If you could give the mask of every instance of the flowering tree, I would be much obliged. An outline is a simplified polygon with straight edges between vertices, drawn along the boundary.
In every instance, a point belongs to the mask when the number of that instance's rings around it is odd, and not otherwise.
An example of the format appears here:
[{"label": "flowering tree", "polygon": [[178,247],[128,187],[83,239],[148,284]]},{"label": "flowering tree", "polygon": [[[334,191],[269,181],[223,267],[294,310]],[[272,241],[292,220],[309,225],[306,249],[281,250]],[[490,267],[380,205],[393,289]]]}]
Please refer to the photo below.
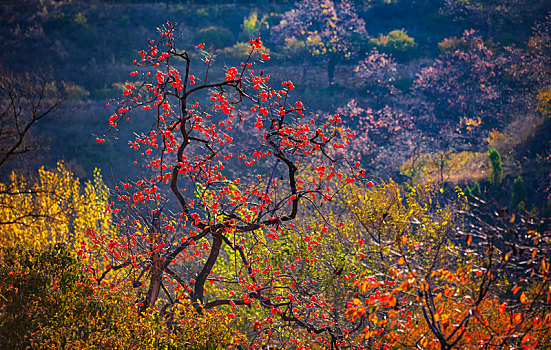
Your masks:
[{"label": "flowering tree", "polygon": [[281,42],[286,38],[294,38],[304,41],[312,55],[322,55],[328,59],[327,65],[328,81],[332,85],[335,67],[343,58],[349,58],[356,53],[359,40],[365,40],[367,36],[364,21],[356,14],[353,3],[347,0],[335,2],[328,0],[308,0],[299,2],[297,8],[289,11],[284,14],[279,25],[274,28],[274,34]]},{"label": "flowering tree", "polygon": [[414,132],[413,118],[400,109],[386,105],[378,111],[368,107],[361,107],[355,100],[351,100],[342,108],[338,110],[343,119],[345,125],[354,130],[357,136],[351,139],[347,153],[369,165],[375,170],[380,171],[399,168],[402,163],[406,161],[415,145],[415,138],[412,133]]},{"label": "flowering tree", "polygon": [[423,69],[414,82],[414,88],[422,102],[413,108],[418,116],[417,122],[433,136],[447,140],[454,139],[445,135],[453,135],[458,130],[466,131],[466,135],[471,136],[469,141],[474,141],[475,127],[481,124],[483,129],[490,129],[496,126],[501,116],[499,99],[501,91],[500,77],[501,73],[500,64],[493,52],[489,50],[475,31],[471,30],[465,32],[463,36],[448,50],[441,54],[432,66]]},{"label": "flowering tree", "polygon": [[535,23],[532,34],[529,38],[526,49],[514,48],[507,48],[509,52],[507,64],[507,73],[511,75],[519,90],[522,89],[526,92],[533,94],[539,92],[543,96],[551,84],[551,12],[543,21]]},{"label": "flowering tree", "polygon": [[[277,317],[287,324],[304,327],[313,332],[329,332],[330,339],[337,338],[325,328],[318,329],[294,311],[303,299],[298,288],[301,282],[293,279],[284,271],[273,269],[266,254],[277,255],[270,247],[303,206],[314,208],[331,199],[339,190],[332,177],[347,178],[347,184],[365,175],[358,163],[352,164],[341,156],[351,134],[339,126],[341,120],[337,114],[321,125],[307,117],[302,102],[291,100],[292,82],[283,80],[279,88],[269,87],[270,76],[257,65],[270,58],[265,52],[260,39],[250,40],[250,53],[240,65],[217,72],[212,65],[212,58],[202,43],[189,50],[178,50],[174,26],[169,22],[160,32],[161,40],[150,42],[150,49],[141,52],[137,70],[129,74],[139,81],[128,83],[109,122],[114,129],[141,114],[150,120],[151,128],[128,143],[146,160],[145,167],[150,176],[115,187],[119,200],[108,208],[118,217],[120,239],[107,242],[90,231],[95,245],[103,247],[100,255],[111,263],[106,270],[95,275],[100,284],[108,274],[113,281],[128,280],[143,296],[138,304],[145,310],[162,300],[165,306],[187,302],[199,312],[223,305],[233,307],[246,305],[268,310],[270,317]],[[192,50],[204,56],[201,77],[192,72]],[[325,174],[320,178],[299,177],[304,163]],[[90,259],[94,259],[92,247],[86,247]],[[256,118],[244,118],[253,111]],[[243,128],[250,131],[248,136],[242,133]]]},{"label": "flowering tree", "polygon": [[396,80],[397,72],[397,65],[394,60],[390,55],[384,53],[380,53],[375,49],[368,54],[358,65],[355,69],[356,77],[361,80],[361,85],[367,88],[367,91],[380,97],[384,94],[393,93],[395,89],[392,84]]}]

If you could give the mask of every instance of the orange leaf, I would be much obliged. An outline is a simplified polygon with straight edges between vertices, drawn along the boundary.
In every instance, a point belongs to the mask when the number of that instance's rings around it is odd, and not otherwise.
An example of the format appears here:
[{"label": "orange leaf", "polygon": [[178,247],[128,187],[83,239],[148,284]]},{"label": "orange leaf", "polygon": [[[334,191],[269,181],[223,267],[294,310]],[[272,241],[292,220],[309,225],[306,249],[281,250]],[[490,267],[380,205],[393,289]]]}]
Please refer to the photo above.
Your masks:
[{"label": "orange leaf", "polygon": [[400,257],[398,261],[399,266],[400,265],[404,264],[405,261],[403,257]]},{"label": "orange leaf", "polygon": [[467,239],[467,245],[470,246],[472,241],[472,236],[469,236]]},{"label": "orange leaf", "polygon": [[524,292],[522,294],[521,292],[520,299],[521,303],[526,304],[527,302],[527,298]]},{"label": "orange leaf", "polygon": [[429,285],[427,281],[422,281],[420,285],[422,291],[427,291],[429,289]]},{"label": "orange leaf", "polygon": [[406,236],[402,236],[402,239],[401,240],[403,245],[405,245],[407,242],[407,237]]}]

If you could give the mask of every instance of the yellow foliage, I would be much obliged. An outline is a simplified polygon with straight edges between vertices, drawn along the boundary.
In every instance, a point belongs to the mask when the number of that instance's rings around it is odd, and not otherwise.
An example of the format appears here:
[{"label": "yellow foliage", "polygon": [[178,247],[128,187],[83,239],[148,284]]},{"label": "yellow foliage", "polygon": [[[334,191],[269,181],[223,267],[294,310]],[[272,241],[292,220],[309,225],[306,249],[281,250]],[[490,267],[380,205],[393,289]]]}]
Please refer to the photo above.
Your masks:
[{"label": "yellow foliage", "polygon": [[542,112],[549,115],[551,114],[551,86],[546,86],[539,91],[537,95],[537,109]]},{"label": "yellow foliage", "polygon": [[24,246],[9,248],[0,248],[3,252],[0,267],[0,341],[7,349],[162,349],[220,349],[227,345],[237,343],[240,339],[220,314],[215,312],[198,315],[189,305],[179,304],[163,311],[152,309],[140,313],[135,305],[135,296],[120,290],[99,286],[85,275],[80,262],[62,243],[37,250],[29,250]]},{"label": "yellow foliage", "polygon": [[33,185],[23,177],[12,173],[9,184],[0,184],[0,227],[2,231],[0,238],[0,247],[23,244],[36,249],[40,249],[52,243],[60,243],[67,244],[71,251],[76,252],[80,249],[81,242],[85,241],[85,234],[87,227],[110,238],[115,235],[115,231],[111,224],[111,213],[107,212],[108,200],[108,193],[99,171],[95,171],[93,181],[87,182],[83,185],[61,162],[55,170],[47,170],[42,167],[38,172],[38,177]]},{"label": "yellow foliage", "polygon": [[452,182],[456,183],[468,179],[473,181],[487,177],[488,172],[487,157],[485,153],[463,151],[458,153],[449,152],[431,153],[424,153],[416,157],[409,160],[403,164],[401,169],[402,173],[410,177],[415,182],[437,181],[440,182]]}]

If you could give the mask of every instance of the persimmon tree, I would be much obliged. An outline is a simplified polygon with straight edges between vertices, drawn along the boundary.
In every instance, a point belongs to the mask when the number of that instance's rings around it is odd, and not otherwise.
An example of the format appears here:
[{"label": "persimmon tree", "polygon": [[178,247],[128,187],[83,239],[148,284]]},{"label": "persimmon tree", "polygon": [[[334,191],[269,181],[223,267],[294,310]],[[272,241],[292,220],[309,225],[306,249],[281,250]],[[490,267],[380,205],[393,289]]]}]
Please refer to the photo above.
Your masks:
[{"label": "persimmon tree", "polygon": [[[250,41],[250,51],[239,66],[216,71],[213,60],[202,44],[180,51],[174,26],[169,22],[160,32],[160,40],[151,40],[149,49],[140,52],[137,70],[130,74],[137,81],[128,83],[109,122],[114,129],[143,115],[151,126],[128,143],[145,161],[145,170],[151,175],[114,188],[119,199],[108,208],[117,218],[120,239],[108,243],[100,255],[111,263],[107,270],[96,274],[100,284],[104,275],[115,274],[112,280],[129,281],[142,295],[139,304],[143,310],[163,302],[164,308],[183,301],[200,312],[224,305],[233,308],[243,305],[268,310],[268,314],[294,327],[302,327],[316,333],[324,333],[334,344],[338,337],[325,327],[317,328],[294,311],[303,299],[298,288],[302,281],[294,279],[284,271],[273,269],[262,252],[268,251],[285,227],[295,219],[300,208],[304,206],[315,208],[334,197],[341,188],[334,186],[334,178],[354,180],[364,177],[364,170],[343,157],[342,151],[353,134],[341,125],[341,118],[336,114],[320,124],[307,116],[304,106],[289,95],[294,88],[292,81],[282,81],[277,88],[267,85],[273,79],[258,65],[269,59],[259,38]],[[314,167],[326,175],[321,178],[299,178],[303,163]],[[194,62],[197,55],[204,58],[199,66]],[[94,250],[88,246],[86,250],[92,260]],[[96,235],[97,245],[106,244]]]},{"label": "persimmon tree", "polygon": [[[368,203],[374,210],[352,210],[372,238],[366,247],[366,256],[371,250],[374,258],[368,264],[364,277],[357,280],[358,296],[349,301],[347,316],[365,329],[357,339],[359,344],[379,345],[388,348],[450,349],[512,349],[519,348],[532,349],[549,343],[548,333],[551,327],[551,288],[549,280],[549,236],[545,231],[546,223],[503,216],[503,212],[496,217],[467,209],[462,193],[457,207],[439,207],[435,200],[435,192],[429,187],[416,186],[404,193],[393,183],[378,188],[377,203]],[[379,230],[379,220],[385,220],[387,229]],[[351,201],[363,201],[361,196],[352,196]]]},{"label": "persimmon tree", "polygon": [[337,64],[344,59],[348,59],[358,52],[358,43],[367,37],[364,21],[357,15],[353,2],[346,0],[339,1],[323,0],[309,0],[299,2],[297,8],[290,10],[283,15],[280,24],[273,29],[275,37],[282,41],[286,38],[294,38],[305,42],[312,56],[320,55],[327,58],[327,72],[329,85],[333,84],[334,71]]}]

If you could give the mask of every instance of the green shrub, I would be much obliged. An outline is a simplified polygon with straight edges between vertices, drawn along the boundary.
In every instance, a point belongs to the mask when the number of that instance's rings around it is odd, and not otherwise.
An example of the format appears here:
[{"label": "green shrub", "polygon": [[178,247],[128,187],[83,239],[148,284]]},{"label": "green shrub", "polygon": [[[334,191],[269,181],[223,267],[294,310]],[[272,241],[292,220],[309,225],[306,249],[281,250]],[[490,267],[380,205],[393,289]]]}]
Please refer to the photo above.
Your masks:
[{"label": "green shrub", "polygon": [[224,48],[221,53],[225,58],[230,59],[241,59],[241,60],[245,59],[250,52],[251,48],[251,44],[244,42],[240,42],[236,43],[232,46]]},{"label": "green shrub", "polygon": [[490,161],[491,169],[491,173],[489,177],[489,181],[496,190],[502,182],[502,171],[503,173],[501,157],[499,153],[496,149],[490,148],[488,151],[488,156]]},{"label": "green shrub", "polygon": [[309,57],[308,49],[305,42],[292,37],[290,38],[286,38],[283,46],[280,51],[281,51],[281,56],[285,59],[291,59],[305,58]]},{"label": "green shrub", "polygon": [[471,187],[467,186],[465,190],[465,193],[470,201],[474,200],[476,198],[481,198],[481,192],[480,183],[479,185],[478,181],[475,181],[473,185]]},{"label": "green shrub", "polygon": [[512,191],[511,204],[513,209],[519,207],[520,203],[526,201],[526,193],[524,188],[524,184],[521,176],[518,176],[515,180],[512,187]]},{"label": "green shrub", "polygon": [[209,48],[220,49],[232,45],[235,41],[234,34],[233,36],[232,32],[225,28],[217,26],[210,26],[200,30],[197,35],[195,39],[196,43],[205,43]]},{"label": "green shrub", "polygon": [[408,35],[404,29],[399,30],[394,30],[390,32],[386,35],[381,34],[378,38],[370,39],[371,44],[379,49],[379,51],[391,54],[397,57],[401,57],[403,58],[411,54],[416,50],[418,46],[414,39]]}]

